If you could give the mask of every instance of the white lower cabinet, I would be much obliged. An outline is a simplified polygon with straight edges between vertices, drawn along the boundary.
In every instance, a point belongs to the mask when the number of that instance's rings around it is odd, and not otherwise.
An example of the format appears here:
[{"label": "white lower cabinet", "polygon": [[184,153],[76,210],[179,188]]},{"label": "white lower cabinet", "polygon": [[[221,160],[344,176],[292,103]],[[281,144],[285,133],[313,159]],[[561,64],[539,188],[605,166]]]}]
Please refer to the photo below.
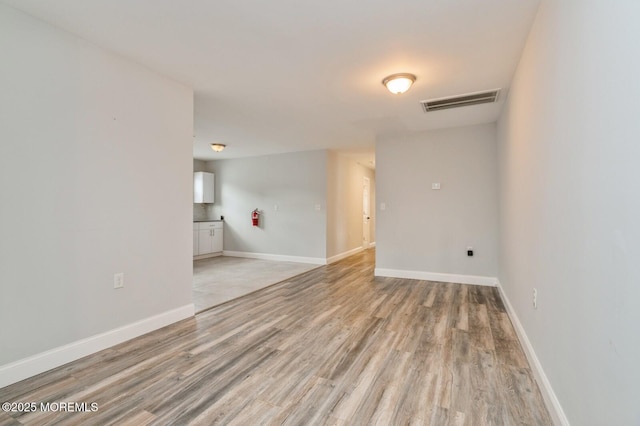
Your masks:
[{"label": "white lower cabinet", "polygon": [[[197,241],[197,253],[194,251],[194,255],[198,255],[198,256],[215,253],[219,253],[223,251],[223,222],[198,222]],[[194,241],[196,238],[194,230]],[[195,251],[195,242],[194,244],[194,249]]]},{"label": "white lower cabinet", "polygon": [[223,250],[223,224],[221,223],[220,222],[218,227],[214,227],[213,231],[212,252],[216,253],[218,252],[222,252]]},{"label": "white lower cabinet", "polygon": [[194,222],[193,227],[193,256],[197,256],[199,253],[199,224]]}]

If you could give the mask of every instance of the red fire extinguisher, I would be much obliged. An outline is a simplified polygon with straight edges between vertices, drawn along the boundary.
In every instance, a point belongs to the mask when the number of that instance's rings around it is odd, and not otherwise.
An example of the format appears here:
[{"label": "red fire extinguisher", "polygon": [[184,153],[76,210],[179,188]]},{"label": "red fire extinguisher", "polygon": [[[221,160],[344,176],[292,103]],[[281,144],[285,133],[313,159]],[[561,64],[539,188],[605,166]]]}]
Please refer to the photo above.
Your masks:
[{"label": "red fire extinguisher", "polygon": [[251,214],[252,224],[255,227],[259,226],[259,217],[260,213],[257,208],[254,210],[253,210]]}]

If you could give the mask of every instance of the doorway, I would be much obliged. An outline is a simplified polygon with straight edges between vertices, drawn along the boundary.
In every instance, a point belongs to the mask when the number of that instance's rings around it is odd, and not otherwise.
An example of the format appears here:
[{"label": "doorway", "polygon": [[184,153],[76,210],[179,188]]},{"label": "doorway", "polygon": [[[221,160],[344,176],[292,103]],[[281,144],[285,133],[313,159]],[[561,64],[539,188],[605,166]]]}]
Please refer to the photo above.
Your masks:
[{"label": "doorway", "polygon": [[362,245],[364,249],[369,248],[371,241],[371,198],[370,193],[371,195],[370,179],[367,177],[363,177],[363,186],[362,195],[363,205],[362,209],[363,213],[363,238]]}]

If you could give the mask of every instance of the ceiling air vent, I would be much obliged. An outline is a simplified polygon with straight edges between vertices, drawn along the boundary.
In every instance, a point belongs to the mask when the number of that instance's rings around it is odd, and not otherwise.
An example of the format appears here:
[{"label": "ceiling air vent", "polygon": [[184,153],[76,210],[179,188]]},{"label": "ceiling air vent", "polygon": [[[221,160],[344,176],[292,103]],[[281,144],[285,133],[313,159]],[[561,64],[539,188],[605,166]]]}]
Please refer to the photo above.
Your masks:
[{"label": "ceiling air vent", "polygon": [[488,103],[492,103],[497,101],[500,89],[495,89],[495,90],[471,93],[457,96],[421,101],[421,103],[425,112],[430,112],[447,109]]}]

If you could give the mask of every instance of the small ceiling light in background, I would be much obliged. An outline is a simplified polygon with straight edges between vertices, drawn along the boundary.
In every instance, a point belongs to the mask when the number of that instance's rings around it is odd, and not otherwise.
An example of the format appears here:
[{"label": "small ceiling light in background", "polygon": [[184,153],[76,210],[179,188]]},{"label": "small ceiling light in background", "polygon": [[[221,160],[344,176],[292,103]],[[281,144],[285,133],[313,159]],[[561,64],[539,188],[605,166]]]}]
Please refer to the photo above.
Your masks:
[{"label": "small ceiling light in background", "polygon": [[220,152],[224,150],[226,146],[226,145],[218,143],[212,143],[210,145],[213,151],[218,152]]},{"label": "small ceiling light in background", "polygon": [[416,81],[416,76],[412,74],[406,73],[397,73],[399,74],[394,74],[387,77],[381,83],[386,86],[389,91],[394,94],[401,94],[406,92],[412,85]]}]

